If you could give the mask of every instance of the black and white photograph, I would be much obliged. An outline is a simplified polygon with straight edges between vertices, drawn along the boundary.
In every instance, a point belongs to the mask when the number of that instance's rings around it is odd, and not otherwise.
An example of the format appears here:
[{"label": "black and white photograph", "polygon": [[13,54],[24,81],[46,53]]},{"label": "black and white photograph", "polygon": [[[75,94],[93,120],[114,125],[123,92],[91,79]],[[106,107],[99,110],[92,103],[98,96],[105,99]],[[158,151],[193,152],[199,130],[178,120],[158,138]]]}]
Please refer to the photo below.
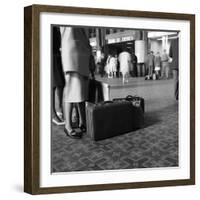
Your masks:
[{"label": "black and white photograph", "polygon": [[30,110],[25,109],[25,130],[30,134],[25,134],[25,181],[25,191],[32,194],[87,191],[182,185],[190,185],[195,183],[195,170],[194,101],[195,97],[194,60],[194,16],[188,14],[166,13],[89,8],[81,8],[33,5],[25,9],[25,38],[27,38],[25,46],[25,74],[29,82],[25,86],[26,108],[30,106]]},{"label": "black and white photograph", "polygon": [[74,172],[135,169],[149,168],[166,168],[179,167],[179,81],[179,30],[158,30],[126,28],[106,27],[71,26],[67,25],[51,25],[51,169],[51,173],[68,172]]}]

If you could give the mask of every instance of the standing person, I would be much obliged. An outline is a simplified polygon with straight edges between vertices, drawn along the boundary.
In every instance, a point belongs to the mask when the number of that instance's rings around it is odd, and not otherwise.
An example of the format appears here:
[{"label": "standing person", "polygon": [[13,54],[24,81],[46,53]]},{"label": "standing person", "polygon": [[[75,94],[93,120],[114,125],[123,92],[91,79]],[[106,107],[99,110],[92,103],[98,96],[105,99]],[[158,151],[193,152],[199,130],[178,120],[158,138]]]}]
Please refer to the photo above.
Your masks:
[{"label": "standing person", "polygon": [[112,66],[114,67],[112,67],[113,77],[117,77],[117,70],[118,60],[118,56],[116,53],[113,57],[113,61],[111,62],[113,62]]},{"label": "standing person", "polygon": [[166,79],[170,78],[169,77],[169,54],[168,56],[167,52],[165,48],[163,51],[162,57],[161,55],[162,69],[161,78],[164,78],[165,75]]},{"label": "standing person", "polygon": [[174,85],[174,96],[177,101],[179,97],[179,55],[178,48],[179,42],[177,37],[175,40],[174,38],[171,42],[170,48],[169,55],[170,56],[172,60],[171,65],[173,75]]},{"label": "standing person", "polygon": [[117,55],[115,56],[112,54],[111,54],[108,61],[107,66],[108,64],[109,74],[111,78],[116,77],[117,69]]},{"label": "standing person", "polygon": [[148,73],[148,77],[151,78],[153,74],[154,68],[154,52],[152,51],[148,54],[147,61],[147,65]]},{"label": "standing person", "polygon": [[[52,121],[57,125],[62,125],[64,124],[63,115],[63,108],[62,104],[63,94],[63,90],[65,82],[64,77],[62,66],[61,55],[60,51],[61,43],[61,37],[59,27],[55,26],[53,28],[53,93],[52,91],[53,97],[53,107],[52,105],[53,110],[52,111],[53,117]],[[56,106],[56,102],[57,104],[57,109]],[[57,100],[56,98],[57,96]]]},{"label": "standing person", "polygon": [[155,69],[156,77],[159,78],[161,74],[160,72],[161,70],[161,57],[159,52],[157,52],[157,54],[155,56],[155,60],[154,61],[155,65]]},{"label": "standing person", "polygon": [[123,84],[126,82],[128,82],[128,78],[130,70],[131,60],[131,56],[126,47],[124,47],[122,52],[119,54],[119,58],[117,59],[119,59],[120,67],[120,71],[122,74],[122,80]]},{"label": "standing person", "polygon": [[105,70],[107,74],[107,77],[110,78],[112,77],[111,74],[112,71],[111,70],[110,62],[111,56],[111,54],[108,54],[108,56],[106,60]]},{"label": "standing person", "polygon": [[101,77],[103,77],[105,73],[104,69],[106,62],[105,54],[102,52],[101,54],[101,58],[99,64],[99,72]]},{"label": "standing person", "polygon": [[134,53],[132,59],[133,68],[132,75],[133,77],[137,77],[137,57]]},{"label": "standing person", "polygon": [[[64,131],[66,134],[68,136],[75,139],[79,139],[82,137],[82,133],[86,130],[85,127],[85,102],[88,96],[88,78],[91,71],[93,76],[94,70],[90,69],[90,60],[92,56],[91,48],[86,34],[85,29],[81,28],[71,27],[60,27],[61,35],[61,54],[62,58],[63,68],[65,79],[65,84],[63,102],[64,100],[64,106],[65,126]],[[71,120],[73,103],[77,104],[77,108],[79,117],[79,127],[81,130],[81,132],[77,132],[72,128],[72,124]]]}]

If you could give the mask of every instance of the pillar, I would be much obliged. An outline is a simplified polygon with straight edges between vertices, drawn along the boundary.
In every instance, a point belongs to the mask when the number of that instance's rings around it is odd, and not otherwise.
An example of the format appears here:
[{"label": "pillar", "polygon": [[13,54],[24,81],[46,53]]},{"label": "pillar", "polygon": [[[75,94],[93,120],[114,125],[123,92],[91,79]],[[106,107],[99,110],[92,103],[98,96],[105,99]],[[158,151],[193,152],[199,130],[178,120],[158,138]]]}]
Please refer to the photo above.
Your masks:
[{"label": "pillar", "polygon": [[145,76],[146,71],[145,64],[146,57],[147,53],[147,31],[139,31],[137,40],[135,40],[135,54],[137,57],[137,76]]}]

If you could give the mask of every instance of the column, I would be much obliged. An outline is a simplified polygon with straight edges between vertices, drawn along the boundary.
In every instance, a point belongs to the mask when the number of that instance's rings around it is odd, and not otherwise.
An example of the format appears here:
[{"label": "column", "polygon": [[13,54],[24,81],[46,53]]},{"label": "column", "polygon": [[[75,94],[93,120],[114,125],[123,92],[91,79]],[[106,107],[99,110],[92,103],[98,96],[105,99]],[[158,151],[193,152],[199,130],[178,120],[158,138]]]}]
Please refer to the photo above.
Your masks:
[{"label": "column", "polygon": [[137,57],[138,64],[137,65],[137,75],[138,77],[142,76],[145,76],[146,69],[145,66],[145,60],[147,53],[147,31],[139,31],[138,34],[137,40],[135,40],[135,54]]}]

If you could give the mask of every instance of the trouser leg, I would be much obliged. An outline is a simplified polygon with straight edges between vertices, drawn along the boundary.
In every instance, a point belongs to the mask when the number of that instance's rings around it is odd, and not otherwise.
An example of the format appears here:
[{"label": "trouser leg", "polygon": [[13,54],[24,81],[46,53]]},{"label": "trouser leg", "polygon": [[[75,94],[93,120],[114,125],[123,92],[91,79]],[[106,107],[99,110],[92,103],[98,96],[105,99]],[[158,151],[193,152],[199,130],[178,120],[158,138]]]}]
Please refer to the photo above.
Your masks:
[{"label": "trouser leg", "polygon": [[169,66],[166,66],[165,69],[165,73],[167,80],[169,77]]},{"label": "trouser leg", "polygon": [[152,76],[153,70],[153,66],[150,65],[149,68],[149,75]]},{"label": "trouser leg", "polygon": [[178,74],[178,70],[173,70],[173,74],[174,86],[174,96],[176,100],[178,100],[179,92],[179,87]]},{"label": "trouser leg", "polygon": [[165,72],[165,66],[163,64],[161,74],[161,78],[164,78]]}]

